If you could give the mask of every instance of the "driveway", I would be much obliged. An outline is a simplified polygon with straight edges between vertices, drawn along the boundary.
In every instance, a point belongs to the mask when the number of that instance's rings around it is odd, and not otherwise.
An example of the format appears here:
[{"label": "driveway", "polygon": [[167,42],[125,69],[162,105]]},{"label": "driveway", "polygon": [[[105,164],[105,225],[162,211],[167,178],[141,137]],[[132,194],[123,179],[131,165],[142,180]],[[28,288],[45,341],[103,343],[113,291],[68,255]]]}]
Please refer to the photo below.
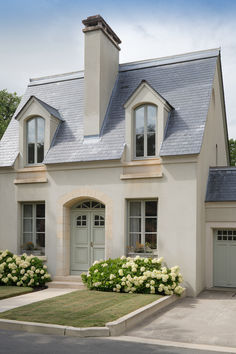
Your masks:
[{"label": "driveway", "polygon": [[202,292],[197,298],[185,298],[176,304],[171,305],[160,313],[147,321],[126,333],[127,336],[156,339],[160,340],[187,343],[202,344],[221,346],[236,347],[236,291],[215,291],[211,290]]}]

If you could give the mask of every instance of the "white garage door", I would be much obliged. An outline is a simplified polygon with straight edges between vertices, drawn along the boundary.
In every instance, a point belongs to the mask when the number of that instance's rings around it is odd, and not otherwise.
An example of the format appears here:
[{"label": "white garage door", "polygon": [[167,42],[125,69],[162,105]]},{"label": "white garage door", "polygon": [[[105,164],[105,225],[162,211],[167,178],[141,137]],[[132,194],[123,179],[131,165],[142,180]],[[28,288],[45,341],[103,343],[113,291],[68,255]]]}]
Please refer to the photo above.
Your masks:
[{"label": "white garage door", "polygon": [[236,287],[236,230],[228,229],[222,230],[215,230],[214,241],[214,286],[229,287]]}]

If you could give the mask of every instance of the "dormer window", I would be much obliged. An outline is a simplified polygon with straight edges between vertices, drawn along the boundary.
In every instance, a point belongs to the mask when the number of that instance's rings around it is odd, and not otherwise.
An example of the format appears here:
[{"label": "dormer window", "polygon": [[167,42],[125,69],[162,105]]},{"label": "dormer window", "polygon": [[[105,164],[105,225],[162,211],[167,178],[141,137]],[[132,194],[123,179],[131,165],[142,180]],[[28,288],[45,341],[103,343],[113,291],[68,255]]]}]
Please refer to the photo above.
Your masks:
[{"label": "dormer window", "polygon": [[35,117],[27,121],[27,163],[29,164],[33,164],[42,163],[42,162],[44,158],[44,149],[45,127],[45,122],[43,118],[39,117]]},{"label": "dormer window", "polygon": [[156,156],[156,145],[157,128],[156,130],[157,122],[157,107],[154,105],[146,104],[136,108],[134,112],[134,117],[135,139],[135,158],[145,157],[149,157]]}]

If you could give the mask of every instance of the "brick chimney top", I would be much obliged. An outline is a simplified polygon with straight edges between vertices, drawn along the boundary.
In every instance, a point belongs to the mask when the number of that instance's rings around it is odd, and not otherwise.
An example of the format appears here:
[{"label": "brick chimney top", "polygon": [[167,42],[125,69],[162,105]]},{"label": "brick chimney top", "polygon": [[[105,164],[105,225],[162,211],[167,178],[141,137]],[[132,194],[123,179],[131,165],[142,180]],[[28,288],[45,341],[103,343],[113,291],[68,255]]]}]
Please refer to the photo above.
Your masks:
[{"label": "brick chimney top", "polygon": [[101,29],[104,33],[120,50],[119,45],[121,42],[121,40],[119,38],[111,28],[106,22],[101,15],[94,15],[94,16],[90,16],[83,20],[82,22],[85,26],[85,29],[84,27],[83,32],[87,32]]}]

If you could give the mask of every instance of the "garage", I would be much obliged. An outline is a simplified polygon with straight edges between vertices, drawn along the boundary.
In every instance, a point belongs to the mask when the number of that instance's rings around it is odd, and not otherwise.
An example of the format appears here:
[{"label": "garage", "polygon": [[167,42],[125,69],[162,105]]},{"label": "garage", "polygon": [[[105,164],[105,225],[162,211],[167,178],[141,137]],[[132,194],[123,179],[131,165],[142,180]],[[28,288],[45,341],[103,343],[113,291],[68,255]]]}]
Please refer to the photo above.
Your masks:
[{"label": "garage", "polygon": [[213,268],[213,282],[214,286],[223,287],[236,287],[236,229],[219,229],[214,231],[214,245]]}]

